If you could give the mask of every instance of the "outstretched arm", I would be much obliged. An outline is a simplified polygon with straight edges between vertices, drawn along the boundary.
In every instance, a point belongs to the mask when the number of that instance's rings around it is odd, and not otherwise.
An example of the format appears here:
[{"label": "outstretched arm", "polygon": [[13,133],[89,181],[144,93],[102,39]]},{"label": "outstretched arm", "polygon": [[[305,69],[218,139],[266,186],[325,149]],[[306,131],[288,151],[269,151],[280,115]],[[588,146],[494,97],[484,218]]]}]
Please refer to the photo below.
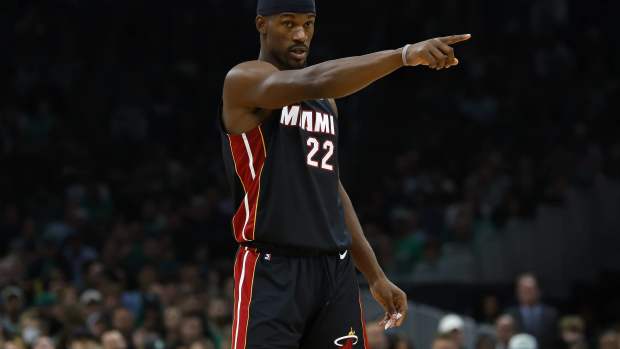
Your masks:
[{"label": "outstretched arm", "polygon": [[272,110],[305,100],[325,98],[338,98],[352,94],[405,65],[409,66],[424,65],[434,69],[443,69],[459,64],[450,45],[470,39],[470,34],[449,36],[427,40],[395,50],[382,51],[360,56],[332,60],[301,69],[293,70],[279,70],[273,65],[264,61],[251,61],[240,64],[229,71],[224,81],[223,96],[223,119],[225,128],[232,133],[241,133],[255,127],[271,113],[260,113],[259,110]]},{"label": "outstretched arm", "polygon": [[351,201],[342,184],[339,181],[339,191],[344,211],[345,220],[345,224],[352,237],[352,243],[351,252],[356,266],[362,273],[369,283],[370,289],[373,296],[382,306],[386,312],[383,323],[388,325],[385,327],[400,326],[406,316],[408,308],[407,303],[407,297],[404,292],[390,281],[389,281],[379,265],[374,253],[364,234],[360,223]]},{"label": "outstretched arm", "polygon": [[328,61],[301,69],[281,71],[269,63],[262,61],[252,61],[243,63],[233,68],[226,76],[223,94],[225,107],[236,107],[274,109],[309,99],[330,98],[340,98],[354,93],[403,66],[425,65],[435,69],[442,69],[459,64],[450,45],[469,39],[471,35],[465,34],[431,39],[407,46],[403,61],[403,48]]}]

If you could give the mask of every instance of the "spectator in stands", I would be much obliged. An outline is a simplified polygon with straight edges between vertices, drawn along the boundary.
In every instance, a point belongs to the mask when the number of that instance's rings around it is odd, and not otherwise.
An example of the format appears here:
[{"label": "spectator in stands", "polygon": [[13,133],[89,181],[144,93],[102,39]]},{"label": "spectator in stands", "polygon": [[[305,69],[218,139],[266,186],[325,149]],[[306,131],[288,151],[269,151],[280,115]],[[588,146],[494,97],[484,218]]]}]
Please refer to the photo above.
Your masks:
[{"label": "spectator in stands", "polygon": [[431,349],[459,349],[459,347],[456,341],[454,340],[452,335],[448,334],[439,334],[433,341]]},{"label": "spectator in stands", "polygon": [[[97,339],[85,332],[81,331],[77,331],[76,333],[71,336],[67,342],[67,349],[100,349],[99,343]],[[122,349],[120,348],[114,348],[117,349]]]},{"label": "spectator in stands", "polygon": [[27,346],[32,346],[39,337],[45,332],[43,327],[44,325],[40,318],[38,317],[38,313],[34,310],[29,310],[23,313],[20,318],[20,332],[21,338]]},{"label": "spectator in stands", "polygon": [[447,335],[456,343],[458,348],[460,349],[464,347],[464,322],[462,318],[458,315],[454,314],[448,314],[443,317],[440,321],[438,327],[438,335]]},{"label": "spectator in stands", "polygon": [[480,304],[477,310],[476,319],[479,322],[483,324],[488,324],[492,326],[500,315],[500,307],[498,299],[495,295],[488,294],[484,296],[480,299]]},{"label": "spectator in stands", "polygon": [[519,305],[508,310],[515,320],[517,324],[517,328],[522,332],[530,334],[536,337],[537,341],[542,347],[547,348],[552,346],[556,339],[557,327],[557,311],[553,308],[540,302],[540,292],[536,278],[532,273],[527,273],[519,276],[516,283],[516,293]]},{"label": "spectator in stands", "polygon": [[368,341],[369,346],[374,349],[388,349],[389,343],[388,338],[383,327],[377,322],[373,322],[368,324],[366,328]]},{"label": "spectator in stands", "polygon": [[189,349],[215,349],[213,342],[209,340],[200,340],[192,343],[189,347]]},{"label": "spectator in stands", "polygon": [[425,239],[425,233],[419,226],[419,213],[414,210],[399,207],[392,210],[390,215],[392,231],[395,235],[395,268],[394,272],[405,274],[410,273],[413,267],[421,257]]},{"label": "spectator in stands", "polygon": [[13,339],[13,340],[5,342],[3,348],[4,349],[26,349],[26,347],[22,341],[18,339]]},{"label": "spectator in stands", "polygon": [[126,342],[130,343],[132,336],[132,332],[134,328],[134,315],[126,308],[122,307],[118,307],[113,311],[112,318],[112,328],[119,331],[124,337]]},{"label": "spectator in stands", "polygon": [[441,243],[436,239],[430,238],[425,243],[423,248],[421,260],[415,265],[412,278],[416,283],[433,282],[437,282],[443,279],[442,278],[439,262],[441,255]]},{"label": "spectator in stands", "polygon": [[492,336],[488,335],[484,334],[486,335],[481,335],[477,338],[475,346],[476,349],[494,349],[495,347],[495,342]]},{"label": "spectator in stands", "polygon": [[23,305],[23,292],[19,287],[13,286],[8,286],[2,290],[3,309],[2,316],[0,319],[0,324],[4,334],[8,337],[15,335],[19,332],[19,317],[20,317]]},{"label": "spectator in stands", "polygon": [[103,297],[100,291],[95,289],[87,289],[81,294],[79,299],[85,310],[87,315],[92,313],[101,311],[101,308]]},{"label": "spectator in stands", "polygon": [[582,318],[578,316],[564,316],[560,321],[559,330],[560,328],[560,336],[562,344],[562,348],[573,349],[586,349],[587,345],[585,335],[585,324]]},{"label": "spectator in stands", "polygon": [[54,349],[56,348],[53,341],[50,337],[44,336],[42,336],[37,339],[32,347],[32,349]]},{"label": "spectator in stands", "polygon": [[102,349],[127,349],[127,342],[123,336],[120,332],[116,330],[111,330],[113,331],[108,331],[103,334],[101,338]]},{"label": "spectator in stands", "polygon": [[474,233],[474,211],[473,204],[469,203],[458,203],[446,209],[446,216],[447,242],[443,245],[441,257],[439,263],[439,267],[446,281],[467,283],[475,281],[475,257],[473,253],[471,244]]},{"label": "spectator in stands", "polygon": [[197,341],[202,341],[206,339],[205,333],[205,327],[202,316],[198,314],[189,314],[185,315],[181,321],[180,328],[180,342],[182,345],[189,346],[193,343]]},{"label": "spectator in stands", "polygon": [[[409,339],[405,336],[402,334],[398,333],[390,337],[390,340],[389,349],[414,349],[413,345]],[[375,347],[370,347],[373,348]]]},{"label": "spectator in stands", "polygon": [[[80,301],[87,324],[91,328],[91,332],[95,332],[94,329],[97,322],[102,316],[102,302],[103,298],[101,293],[97,290],[93,289],[88,289],[82,293],[80,297]],[[96,333],[92,333],[96,335]]]},{"label": "spectator in stands", "polygon": [[514,335],[516,333],[515,328],[515,323],[514,319],[511,315],[507,314],[503,314],[496,320],[495,327],[497,342],[495,348],[498,349],[507,349],[510,340]]},{"label": "spectator in stands", "polygon": [[[532,335],[526,334],[517,334],[511,338],[509,344],[508,349],[538,349],[538,345],[536,339]],[[545,349],[550,347],[544,347]]]},{"label": "spectator in stands", "polygon": [[229,304],[224,298],[219,297],[215,297],[210,299],[207,311],[208,318],[209,322],[211,322],[220,326],[224,326],[226,324],[232,322],[232,314],[229,310],[231,306]]},{"label": "spectator in stands", "polygon": [[598,349],[616,349],[620,348],[620,334],[615,331],[610,330],[605,332],[599,337],[598,344]]},{"label": "spectator in stands", "polygon": [[164,327],[166,336],[165,340],[167,347],[172,345],[180,340],[180,330],[182,314],[179,308],[174,306],[169,306],[164,311]]}]

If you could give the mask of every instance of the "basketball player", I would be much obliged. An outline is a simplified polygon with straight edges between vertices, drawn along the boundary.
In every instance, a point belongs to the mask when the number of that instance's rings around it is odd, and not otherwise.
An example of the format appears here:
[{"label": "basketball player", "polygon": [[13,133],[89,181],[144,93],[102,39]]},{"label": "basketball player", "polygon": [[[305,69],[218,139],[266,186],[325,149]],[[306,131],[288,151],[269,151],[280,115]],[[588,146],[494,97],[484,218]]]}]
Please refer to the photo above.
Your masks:
[{"label": "basketball player", "polygon": [[354,266],[358,268],[367,280],[373,296],[385,309],[384,327],[400,326],[408,311],[406,294],[387,279],[365,237],[351,202],[339,179],[338,154],[338,113],[334,99],[350,95],[382,77],[404,66],[424,65],[436,69],[448,68],[459,63],[449,45],[468,39],[468,34],[433,39],[392,50],[330,61],[307,67],[306,62],[314,30],[316,15],[314,0],[258,0],[256,26],[260,36],[261,47],[258,60],[238,64],[226,76],[223,89],[223,104],[220,124],[226,169],[232,185],[236,208],[232,221],[234,236],[239,245],[234,271],[235,299],[231,349],[295,349],[359,348],[368,349]]}]

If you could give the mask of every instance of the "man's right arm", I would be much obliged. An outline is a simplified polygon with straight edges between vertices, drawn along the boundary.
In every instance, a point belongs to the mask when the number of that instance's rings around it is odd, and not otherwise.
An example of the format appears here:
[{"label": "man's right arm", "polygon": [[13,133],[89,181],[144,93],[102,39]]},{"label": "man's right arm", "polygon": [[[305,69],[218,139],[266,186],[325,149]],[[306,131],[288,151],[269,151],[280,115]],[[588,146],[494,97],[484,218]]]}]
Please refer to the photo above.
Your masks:
[{"label": "man's right arm", "polygon": [[301,69],[281,71],[269,63],[261,61],[245,62],[233,68],[227,75],[224,86],[224,99],[233,98],[236,104],[254,108],[275,109],[305,100],[324,98],[340,98],[354,93],[402,66],[401,49],[373,53],[361,56],[351,57],[328,61]]},{"label": "man's right arm", "polygon": [[[225,111],[238,110],[275,109],[305,100],[324,98],[341,98],[354,93],[403,66],[402,49],[377,52],[365,55],[332,60],[301,69],[281,71],[269,63],[261,61],[252,61],[243,63],[235,67],[227,74],[224,84],[223,95]],[[406,55],[407,65],[426,65],[432,68],[441,69],[455,65],[459,62],[454,56],[454,51],[449,45],[469,39],[470,35],[457,35],[427,40],[410,46]]]}]

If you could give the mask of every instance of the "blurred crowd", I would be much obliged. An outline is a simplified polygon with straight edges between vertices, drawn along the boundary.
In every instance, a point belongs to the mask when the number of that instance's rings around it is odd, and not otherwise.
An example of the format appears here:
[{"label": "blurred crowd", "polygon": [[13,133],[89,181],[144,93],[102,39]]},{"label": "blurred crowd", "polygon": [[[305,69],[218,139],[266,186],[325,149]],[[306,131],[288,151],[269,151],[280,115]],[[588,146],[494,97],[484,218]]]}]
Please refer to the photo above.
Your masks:
[{"label": "blurred crowd", "polygon": [[[252,21],[253,2],[187,2],[170,9],[161,4],[100,2],[93,5],[65,0],[52,3],[28,1],[5,5],[10,16],[0,37],[7,49],[0,61],[5,83],[0,86],[0,342],[2,348],[117,348],[227,348],[230,329],[234,245],[230,230],[232,206],[223,174],[215,121],[222,79],[227,69],[239,61],[255,57],[259,47]],[[561,206],[570,187],[586,188],[601,180],[616,181],[620,178],[620,146],[614,119],[617,114],[619,37],[610,35],[619,4],[607,1],[577,2],[554,0],[501,3],[488,0],[424,3],[401,0],[388,7],[364,2],[320,2],[319,28],[311,56],[317,61],[400,46],[406,41],[465,31],[473,33],[472,45],[457,49],[463,65],[449,74],[421,71],[402,72],[341,103],[343,179],[381,263],[390,274],[410,277],[417,281],[440,281],[454,266],[444,261],[447,255],[469,258],[474,237],[495,232],[519,219],[533,218],[540,204]],[[569,317],[544,330],[568,338],[581,338],[587,330],[590,346],[606,349],[618,348],[618,331],[587,328],[587,318]],[[507,345],[524,313],[540,311],[536,307],[482,320],[497,327],[495,348],[530,348]],[[339,16],[355,5],[358,18],[374,18],[352,36]],[[391,348],[407,348],[406,340],[395,336],[384,343]],[[436,348],[450,348],[451,337],[443,332],[436,341]],[[488,348],[490,341],[480,340],[479,348]],[[462,280],[475,280],[473,276],[461,273]],[[372,323],[368,330],[380,333]]]},{"label": "blurred crowd", "polygon": [[[543,302],[537,279],[531,272],[519,275],[515,282],[516,304],[506,308],[489,311],[491,315],[473,322],[470,318],[454,313],[445,314],[439,320],[432,343],[427,347],[433,349],[585,349],[591,348],[606,349],[620,349],[620,322],[604,329],[595,330],[586,327],[586,323],[582,315],[570,314],[561,316],[555,307]],[[380,323],[372,323],[367,326],[370,346],[374,349],[414,349],[410,336],[416,336],[416,329],[408,335],[385,332]]]}]

